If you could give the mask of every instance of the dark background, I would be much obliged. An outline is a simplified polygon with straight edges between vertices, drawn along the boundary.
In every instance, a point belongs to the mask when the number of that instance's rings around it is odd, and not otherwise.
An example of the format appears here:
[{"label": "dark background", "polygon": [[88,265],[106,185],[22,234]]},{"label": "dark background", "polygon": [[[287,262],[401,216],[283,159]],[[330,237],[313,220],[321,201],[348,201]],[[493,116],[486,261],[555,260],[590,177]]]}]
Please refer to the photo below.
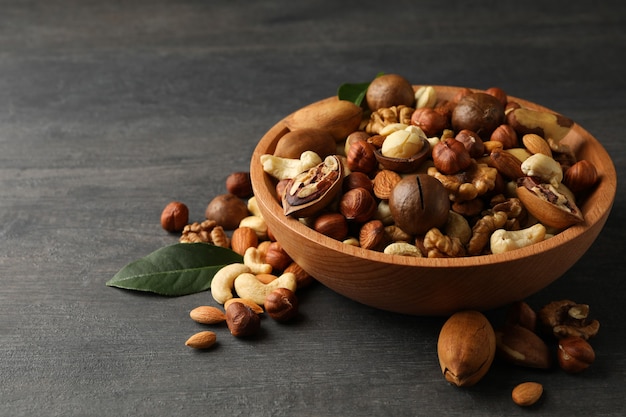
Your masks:
[{"label": "dark background", "polygon": [[[0,1],[0,408],[1,416],[161,416],[184,415],[299,416],[529,415],[619,415],[624,406],[625,355],[624,212],[624,172],[626,9],[625,2],[478,1],[262,1]],[[618,170],[618,191],[611,216],[597,241],[580,261],[558,281],[526,300],[536,309],[550,301],[567,298],[591,305],[591,315],[602,323],[600,333],[593,341],[598,360],[582,375],[517,368],[498,363],[476,387],[461,390],[446,384],[437,365],[436,339],[444,318],[402,316],[359,305],[317,284],[300,292],[302,318],[290,326],[263,319],[263,334],[256,340],[234,339],[224,326],[217,329],[219,345],[205,353],[184,347],[186,338],[204,328],[190,320],[187,313],[198,305],[214,303],[209,292],[171,299],[109,288],[103,284],[127,263],[178,240],[160,229],[159,216],[167,201],[178,199],[190,206],[192,221],[202,220],[209,199],[223,192],[227,174],[246,169],[258,138],[283,116],[311,102],[333,95],[341,83],[367,81],[380,72],[401,74],[415,84],[453,85],[480,88],[497,86],[518,97],[533,101],[573,118],[603,143]],[[526,380],[537,380],[545,386],[544,398],[530,410],[518,408],[510,399],[511,388]],[[503,315],[500,308],[486,313],[495,321]]]}]

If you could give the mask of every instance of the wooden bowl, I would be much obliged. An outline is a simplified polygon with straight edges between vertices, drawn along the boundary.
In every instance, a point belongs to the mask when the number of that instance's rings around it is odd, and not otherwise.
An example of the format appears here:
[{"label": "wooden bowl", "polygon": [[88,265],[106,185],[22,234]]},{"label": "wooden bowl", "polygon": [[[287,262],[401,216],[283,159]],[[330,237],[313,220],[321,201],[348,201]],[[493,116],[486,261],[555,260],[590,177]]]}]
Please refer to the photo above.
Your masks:
[{"label": "wooden bowl", "polygon": [[[378,309],[413,315],[448,315],[463,309],[487,310],[521,300],[542,289],[563,275],[587,251],[602,229],[610,212],[616,192],[616,171],[608,153],[597,140],[577,124],[563,141],[572,147],[579,159],[586,159],[598,168],[599,182],[590,195],[578,202],[586,221],[573,226],[545,241],[520,249],[500,254],[457,258],[418,258],[384,254],[348,245],[318,233],[295,219],[285,216],[276,196],[274,180],[264,172],[260,160],[261,155],[272,153],[278,139],[288,131],[283,119],[275,125],[261,139],[252,156],[250,169],[253,188],[260,210],[273,234],[292,258],[306,271],[327,287],[353,300]],[[436,88],[439,98],[452,98],[460,88],[441,86]],[[511,96],[524,107],[548,111],[549,109]],[[333,97],[325,100],[337,100]]]}]

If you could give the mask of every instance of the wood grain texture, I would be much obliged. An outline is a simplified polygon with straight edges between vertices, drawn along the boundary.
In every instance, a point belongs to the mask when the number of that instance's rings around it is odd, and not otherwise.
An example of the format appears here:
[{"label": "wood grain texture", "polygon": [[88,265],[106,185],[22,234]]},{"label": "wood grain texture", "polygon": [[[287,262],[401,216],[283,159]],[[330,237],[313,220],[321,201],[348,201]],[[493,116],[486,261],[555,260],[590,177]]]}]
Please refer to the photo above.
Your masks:
[{"label": "wood grain texture", "polygon": [[[618,58],[626,46],[624,2],[571,1],[565,6],[543,2],[373,2],[214,1],[162,0],[123,2],[60,0],[55,2],[0,0],[0,378],[0,416],[161,416],[184,415],[279,416],[404,416],[427,415],[472,416],[528,415],[509,399],[513,386],[530,379],[545,384],[544,398],[531,410],[545,415],[621,415],[624,406],[623,383],[626,376],[624,302],[626,202],[622,178],[625,174],[624,65]],[[104,283],[126,264],[178,239],[160,229],[159,214],[171,199],[187,203],[192,220],[201,220],[210,198],[223,191],[227,174],[247,169],[258,139],[285,115],[309,103],[333,95],[340,83],[366,81],[381,71],[406,75],[414,84],[457,85],[484,88],[494,86],[567,115],[597,137],[612,158],[617,171],[617,195],[605,228],[584,256],[558,280],[527,300],[535,309],[557,298],[587,303],[602,327],[593,343],[598,359],[586,373],[577,376],[515,368],[497,362],[482,382],[469,390],[454,389],[443,380],[436,359],[436,338],[444,319],[406,316],[378,310],[356,303],[318,284],[300,292],[301,319],[285,326],[264,318],[260,337],[252,340],[234,339],[224,327],[216,327],[217,345],[208,352],[196,352],[183,344],[192,333],[207,329],[188,318],[190,309],[213,302],[208,293],[168,299],[106,287]],[[502,320],[503,308],[486,312],[494,324]]]}]

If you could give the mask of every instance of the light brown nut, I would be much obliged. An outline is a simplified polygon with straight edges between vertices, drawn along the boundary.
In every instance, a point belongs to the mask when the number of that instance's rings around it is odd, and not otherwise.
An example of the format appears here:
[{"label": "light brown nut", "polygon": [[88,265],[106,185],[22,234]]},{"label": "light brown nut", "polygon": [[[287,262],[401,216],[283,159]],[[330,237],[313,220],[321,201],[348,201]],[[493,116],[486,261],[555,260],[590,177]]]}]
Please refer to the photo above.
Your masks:
[{"label": "light brown nut", "polygon": [[534,382],[525,382],[516,386],[512,391],[512,399],[516,405],[523,406],[523,407],[530,406],[536,403],[541,397],[543,393],[543,387],[540,383]]},{"label": "light brown nut", "polygon": [[510,363],[526,367],[542,369],[547,369],[551,367],[552,363],[552,357],[549,349],[545,342],[535,333],[528,329],[519,325],[512,325],[496,331],[496,342],[498,355],[504,360]]},{"label": "light brown nut", "polygon": [[444,324],[439,335],[437,349],[440,366],[445,379],[449,382],[460,387],[473,385],[483,378],[490,368],[495,356],[496,346],[496,340],[494,330],[486,317],[481,312],[469,310],[453,314]]},{"label": "light brown nut", "polygon": [[258,247],[258,237],[256,233],[252,228],[248,227],[239,227],[233,231],[231,238],[231,247],[233,251],[243,256],[246,250],[250,247]]},{"label": "light brown nut", "polygon": [[576,336],[570,336],[559,340],[557,355],[559,366],[565,371],[569,373],[578,373],[588,368],[595,360],[595,353],[592,347],[584,338]]},{"label": "light brown nut", "polygon": [[163,210],[161,216],[161,225],[163,229],[169,232],[181,232],[188,222],[189,214],[188,207],[183,203],[176,201],[174,201],[167,204]]},{"label": "light brown nut", "polygon": [[312,104],[297,111],[286,118],[285,123],[290,130],[295,130],[303,128],[318,128],[330,132],[337,141],[345,139],[351,133],[358,129],[363,113],[362,108],[349,101],[343,100],[324,100]]},{"label": "light brown nut", "polygon": [[550,147],[546,140],[542,137],[536,134],[526,134],[522,136],[522,141],[525,147],[530,153],[535,154],[540,153],[550,157],[552,157],[552,152]]},{"label": "light brown nut", "polygon": [[261,314],[264,312],[263,308],[252,300],[245,298],[234,298],[227,300],[224,304],[224,308],[227,309],[230,305],[230,304],[238,302],[243,304],[250,308],[253,312],[257,314]]},{"label": "light brown nut", "polygon": [[396,185],[402,178],[397,172],[389,170],[380,170],[375,176],[373,182],[373,191],[375,196],[379,198],[384,200],[388,200],[390,196],[393,189]]},{"label": "light brown nut", "polygon": [[200,306],[191,310],[189,314],[192,320],[202,324],[215,324],[220,323],[226,320],[225,313],[220,309],[216,307],[210,306]]},{"label": "light brown nut", "polygon": [[302,288],[314,282],[314,278],[300,266],[296,262],[292,262],[284,271],[284,273],[293,273],[296,278],[296,288]]},{"label": "light brown nut", "polygon": [[216,333],[209,331],[203,331],[195,334],[190,337],[186,342],[186,346],[197,349],[207,349],[213,346],[216,342]]}]

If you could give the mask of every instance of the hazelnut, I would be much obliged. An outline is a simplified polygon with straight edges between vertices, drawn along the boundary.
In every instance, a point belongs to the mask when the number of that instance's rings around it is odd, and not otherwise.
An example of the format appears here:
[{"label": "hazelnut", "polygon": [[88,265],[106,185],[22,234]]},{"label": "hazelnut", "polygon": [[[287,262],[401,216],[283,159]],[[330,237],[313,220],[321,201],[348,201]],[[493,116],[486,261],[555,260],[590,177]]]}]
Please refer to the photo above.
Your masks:
[{"label": "hazelnut", "polygon": [[216,221],[218,225],[222,226],[226,230],[233,230],[238,227],[241,220],[249,215],[246,203],[238,197],[232,194],[222,194],[213,198],[206,208],[205,215],[207,219]]},{"label": "hazelnut", "polygon": [[570,336],[559,340],[557,355],[559,366],[565,371],[569,373],[578,373],[588,368],[595,360],[595,353],[591,345],[586,340],[581,337],[575,336]]},{"label": "hazelnut", "polygon": [[453,138],[448,138],[439,142],[433,147],[432,154],[433,163],[439,172],[449,175],[457,173],[465,169],[470,165],[472,160],[467,149],[463,143]]},{"label": "hazelnut", "polygon": [[161,217],[161,225],[163,229],[169,232],[181,232],[188,222],[189,214],[188,207],[183,203],[176,201],[168,203],[162,212]]},{"label": "hazelnut", "polygon": [[279,242],[275,241],[269,245],[265,254],[265,263],[266,263],[272,266],[273,270],[278,271],[283,271],[292,261],[291,257],[287,253],[283,248]]},{"label": "hazelnut", "polygon": [[463,144],[467,150],[471,158],[479,158],[484,155],[485,149],[484,142],[476,133],[471,131],[467,129],[464,129],[456,134],[455,139]]},{"label": "hazelnut", "polygon": [[249,172],[234,172],[227,177],[226,182],[226,188],[229,193],[234,195],[240,198],[247,198],[253,195],[251,180]]},{"label": "hazelnut", "polygon": [[355,188],[345,193],[341,198],[339,205],[340,212],[346,219],[354,221],[358,223],[363,223],[371,219],[377,211],[378,204],[372,194],[367,190],[363,188]]},{"label": "hazelnut", "polygon": [[260,327],[260,317],[247,306],[240,302],[232,302],[226,309],[226,322],[229,330],[234,337],[242,337],[251,336],[259,332]]},{"label": "hazelnut", "polygon": [[449,125],[449,119],[441,113],[430,108],[419,108],[412,113],[411,120],[411,124],[420,128],[428,137],[437,136]]},{"label": "hazelnut", "polygon": [[343,191],[345,192],[351,189],[358,188],[360,187],[366,189],[371,192],[373,192],[373,183],[369,176],[362,172],[354,171],[349,174],[344,178],[342,186]]},{"label": "hazelnut", "polygon": [[486,93],[493,96],[499,100],[504,108],[507,104],[508,100],[507,93],[502,89],[498,87],[492,87],[485,90],[485,94]]},{"label": "hazelnut", "polygon": [[348,234],[348,223],[346,218],[340,213],[325,213],[315,219],[313,227],[319,233],[340,241],[346,238]]},{"label": "hazelnut", "polygon": [[366,102],[368,107],[371,111],[375,111],[381,108],[403,105],[408,106],[413,106],[415,99],[415,94],[412,86],[410,82],[402,76],[394,74],[386,74],[373,79],[366,92]]},{"label": "hazelnut", "polygon": [[495,129],[504,122],[504,107],[500,101],[495,97],[489,94],[481,92],[474,92],[461,98],[455,107],[452,114],[452,126],[455,131],[466,129],[476,132],[482,138],[488,138]]},{"label": "hazelnut", "polygon": [[509,149],[514,148],[518,146],[518,137],[516,132],[513,127],[507,124],[502,124],[495,129],[491,135],[490,138],[491,141],[496,141],[502,143],[504,149]]},{"label": "hazelnut", "polygon": [[366,173],[366,174],[371,172],[377,167],[377,160],[374,153],[374,146],[367,142],[359,140],[354,142],[351,144],[347,154],[347,165],[351,172],[357,171]]},{"label": "hazelnut", "polygon": [[361,248],[372,250],[381,250],[384,245],[386,236],[385,228],[381,220],[371,220],[363,225],[360,230],[359,235],[359,243]]},{"label": "hazelnut", "polygon": [[598,174],[595,166],[586,160],[580,160],[574,164],[565,171],[563,182],[572,192],[576,193],[584,191],[592,187],[597,182]]},{"label": "hazelnut", "polygon": [[426,174],[409,175],[402,179],[393,189],[389,199],[389,208],[397,226],[411,235],[418,235],[423,234],[433,227],[442,227],[447,221],[450,208],[450,202],[447,189],[436,179]]},{"label": "hazelnut", "polygon": [[277,288],[269,293],[266,297],[264,304],[266,313],[272,318],[278,321],[282,322],[290,320],[297,316],[299,304],[296,294],[291,290],[284,288]]}]

